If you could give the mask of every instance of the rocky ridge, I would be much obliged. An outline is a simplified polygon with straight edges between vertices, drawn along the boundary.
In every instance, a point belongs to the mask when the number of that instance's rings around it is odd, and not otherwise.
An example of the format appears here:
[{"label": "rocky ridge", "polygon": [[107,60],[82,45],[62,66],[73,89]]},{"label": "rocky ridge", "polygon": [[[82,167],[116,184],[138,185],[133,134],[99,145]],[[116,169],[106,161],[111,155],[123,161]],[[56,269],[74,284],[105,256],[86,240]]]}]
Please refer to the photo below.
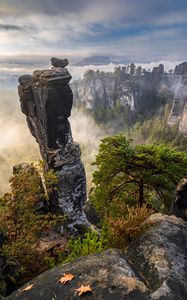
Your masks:
[{"label": "rocky ridge", "polygon": [[127,108],[129,109],[129,114],[144,114],[149,113],[161,105],[160,100],[161,88],[163,93],[167,93],[171,89],[172,83],[171,76],[166,76],[163,65],[153,68],[152,72],[145,71],[140,68],[136,70],[132,63],[131,69],[130,70],[125,67],[116,67],[113,73],[106,73],[98,71],[95,72],[90,70],[85,73],[84,78],[73,82],[71,85],[74,95],[75,106],[84,108],[91,112],[104,109],[113,110]]},{"label": "rocky ridge", "polygon": [[179,125],[179,131],[186,135],[187,135],[187,85],[187,63],[185,62],[175,67],[174,74],[174,75],[179,77],[178,83],[176,85],[175,95],[171,111],[168,122],[169,125],[173,125],[177,123],[178,121]]},{"label": "rocky ridge", "polygon": [[73,141],[70,124],[68,120],[70,116],[73,102],[73,95],[69,83],[71,76],[65,67],[68,63],[68,59],[51,58],[52,68],[49,70],[38,70],[34,71],[33,75],[24,75],[19,77],[19,82],[18,91],[20,99],[22,112],[26,115],[26,119],[31,133],[35,138],[39,146],[42,158],[47,164],[47,169],[52,169],[56,171],[59,179],[57,190],[53,193],[52,198],[53,204],[56,208],[60,208],[61,212],[66,214],[74,222],[88,223],[83,210],[86,199],[86,180],[84,168],[81,159],[81,152],[78,144]]},{"label": "rocky ridge", "polygon": [[[121,111],[123,112],[121,117],[124,123],[130,119],[131,124],[138,119],[136,117],[148,117],[152,115],[167,103],[172,104],[171,112],[168,121],[168,125],[173,125],[179,122],[179,131],[187,135],[187,100],[187,63],[184,62],[176,66],[174,72],[165,72],[162,64],[150,71],[143,70],[141,66],[137,67],[133,64],[129,67],[117,67],[113,73],[108,73],[90,70],[86,72],[83,79],[75,81],[71,84],[74,95],[75,107],[82,108],[94,115],[97,121],[102,122],[106,117],[106,121],[113,119],[119,119]],[[98,116],[98,110],[102,115],[100,119]]]}]

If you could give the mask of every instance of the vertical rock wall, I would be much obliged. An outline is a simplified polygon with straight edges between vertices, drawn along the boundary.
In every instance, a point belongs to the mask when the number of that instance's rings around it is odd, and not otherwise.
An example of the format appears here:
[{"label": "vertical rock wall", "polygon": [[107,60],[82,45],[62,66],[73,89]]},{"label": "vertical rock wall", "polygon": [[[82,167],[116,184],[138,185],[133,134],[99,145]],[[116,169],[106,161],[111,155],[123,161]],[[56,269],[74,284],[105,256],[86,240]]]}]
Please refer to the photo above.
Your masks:
[{"label": "vertical rock wall", "polygon": [[183,133],[186,137],[187,135],[187,62],[183,62],[175,67],[174,74],[175,84],[173,84],[175,87],[175,96],[172,107],[170,115],[168,121],[168,125],[173,125],[177,123],[178,121],[179,125],[179,132]]},{"label": "vertical rock wall", "polygon": [[61,211],[67,214],[69,218],[75,222],[79,222],[83,223],[87,222],[83,209],[86,199],[86,180],[84,168],[81,159],[81,152],[78,144],[74,143],[71,132],[70,124],[67,118],[71,115],[71,111],[73,100],[73,95],[69,83],[71,76],[65,67],[68,63],[67,59],[63,60],[52,58],[51,60],[53,67],[49,70],[40,70],[34,71],[33,76],[28,75],[24,75],[19,78],[19,82],[18,91],[20,99],[22,111],[26,116],[29,129],[39,145],[42,158],[46,161],[48,168],[56,171],[59,177],[59,182],[56,194],[56,206],[60,207]]}]

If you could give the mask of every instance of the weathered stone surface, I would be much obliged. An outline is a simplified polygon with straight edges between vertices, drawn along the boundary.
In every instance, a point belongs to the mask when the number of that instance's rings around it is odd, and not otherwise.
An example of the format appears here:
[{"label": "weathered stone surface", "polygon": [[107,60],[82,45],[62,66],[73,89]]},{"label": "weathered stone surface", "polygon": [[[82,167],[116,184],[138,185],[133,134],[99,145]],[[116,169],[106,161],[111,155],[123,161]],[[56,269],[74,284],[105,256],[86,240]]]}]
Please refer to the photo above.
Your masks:
[{"label": "weathered stone surface", "polygon": [[178,121],[179,125],[179,132],[181,132],[185,135],[187,136],[187,62],[183,62],[175,67],[173,79],[173,83],[175,94],[173,103],[170,115],[168,120],[168,124],[171,125],[175,125]]},{"label": "weathered stone surface", "polygon": [[183,178],[179,184],[178,184],[176,192],[176,197],[173,204],[171,209],[171,213],[187,221],[187,178]]},{"label": "weathered stone surface", "polygon": [[177,64],[174,70],[174,75],[183,75],[187,74],[187,62],[184,62],[178,65]]},{"label": "weathered stone surface", "polygon": [[169,126],[170,125],[173,125],[179,122],[179,131],[186,135],[187,135],[187,75],[178,75],[179,79],[178,78],[178,82],[176,85],[175,91],[175,95],[171,111],[168,121]]},{"label": "weathered stone surface", "polygon": [[56,67],[65,68],[69,63],[68,59],[64,58],[66,59],[55,58],[57,57],[53,57],[52,56],[51,61],[52,66]]},{"label": "weathered stone surface", "polygon": [[33,81],[38,85],[44,86],[47,85],[58,85],[62,86],[63,85],[68,84],[72,77],[71,76],[67,69],[58,67],[53,67],[52,69],[48,70],[37,70],[33,72]]},{"label": "weathered stone surface", "polygon": [[[59,300],[64,299],[62,300],[81,299],[74,291],[82,285],[90,285],[94,293],[85,295],[84,299],[110,300],[119,299],[132,300],[134,299],[145,300],[150,298],[146,295],[148,290],[143,281],[131,268],[131,267],[127,260],[122,257],[118,251],[112,250],[107,251],[96,255],[91,255],[87,257],[79,259],[71,263],[60,266],[44,273],[32,281],[33,285],[32,289],[26,292],[19,290],[12,294],[7,300],[24,300],[28,299],[32,300],[36,299],[45,300],[49,300],[53,299]],[[65,285],[58,284],[58,280],[62,277],[64,273],[71,273],[77,277],[70,283]]]},{"label": "weathered stone surface", "polygon": [[20,84],[29,84],[32,80],[32,76],[30,75],[24,75],[20,76],[18,80]]},{"label": "weathered stone surface", "polygon": [[[75,293],[75,290],[82,285],[89,285],[93,288],[93,293],[84,296],[85,299],[104,300],[130,299],[171,300],[187,300],[187,231],[186,222],[174,216],[163,215],[159,213],[151,216],[146,221],[150,226],[148,230],[137,239],[132,242],[124,255],[117,250],[108,250],[96,255],[92,255],[75,260],[74,262],[62,265],[44,273],[27,284],[33,284],[33,288],[26,292],[22,292],[21,289],[11,295],[7,300],[36,300],[34,299],[49,300],[54,299],[58,300],[65,299],[63,300],[80,299]],[[64,273],[73,273],[76,277],[72,282],[66,285],[61,285],[57,283]]]},{"label": "weathered stone surface", "polygon": [[156,214],[147,219],[147,223],[153,226],[138,239],[134,241],[128,249],[127,256],[136,267],[150,287],[151,293],[150,292],[151,299],[158,300],[164,299],[171,300],[178,300],[187,299],[187,245],[187,233],[186,222],[174,216],[169,216],[160,214]]},{"label": "weathered stone surface", "polygon": [[[141,115],[143,120],[147,115],[150,119],[151,114],[160,114],[160,109],[167,103],[173,102],[172,108],[168,120],[168,125],[172,126],[175,124],[179,123],[179,132],[181,132],[187,136],[187,62],[184,62],[176,66],[174,73],[164,71],[164,67],[161,63],[158,67],[154,67],[152,71],[148,71],[136,68],[136,72],[132,74],[128,71],[126,67],[116,67],[113,73],[88,70],[81,79],[72,82],[71,86],[73,90],[75,106],[81,108],[93,114],[98,122],[108,121],[112,118],[117,119],[115,116],[117,111],[118,122],[122,122],[124,127],[124,122],[129,122],[132,127],[132,123],[137,121],[137,117]],[[127,119],[123,114],[124,108],[128,110]],[[105,110],[110,113],[105,115]],[[120,115],[120,110],[122,114]]]},{"label": "weathered stone surface", "polygon": [[26,116],[29,129],[39,145],[42,158],[47,162],[48,168],[54,169],[57,173],[59,177],[58,191],[53,196],[53,202],[60,208],[62,212],[67,214],[69,218],[76,222],[87,222],[83,209],[86,198],[86,181],[84,168],[80,157],[81,155],[80,146],[73,142],[70,125],[68,119],[71,114],[71,110],[73,101],[73,96],[72,91],[68,84],[72,78],[67,69],[60,67],[60,62],[64,67],[67,63],[67,60],[52,59],[54,65],[58,65],[50,70],[38,70],[34,72],[32,77],[28,77],[28,75],[24,75],[19,78],[20,85],[18,87],[22,111]]},{"label": "weathered stone surface", "polygon": [[[171,88],[171,83],[164,73],[164,67],[161,63],[158,67],[154,67],[152,72],[144,71],[140,70],[140,74],[130,74],[125,67],[121,67],[115,68],[114,72],[112,73],[89,70],[85,73],[83,78],[72,82],[71,86],[73,90],[75,106],[84,108],[89,111],[97,113],[100,110],[106,109],[108,111],[114,111],[121,108],[122,112],[124,108],[128,108],[128,117],[132,120],[131,115],[134,116],[137,114],[145,115],[153,112],[161,106],[161,98],[164,98]],[[103,122],[103,118],[99,121]],[[123,117],[123,124],[125,122]]]}]

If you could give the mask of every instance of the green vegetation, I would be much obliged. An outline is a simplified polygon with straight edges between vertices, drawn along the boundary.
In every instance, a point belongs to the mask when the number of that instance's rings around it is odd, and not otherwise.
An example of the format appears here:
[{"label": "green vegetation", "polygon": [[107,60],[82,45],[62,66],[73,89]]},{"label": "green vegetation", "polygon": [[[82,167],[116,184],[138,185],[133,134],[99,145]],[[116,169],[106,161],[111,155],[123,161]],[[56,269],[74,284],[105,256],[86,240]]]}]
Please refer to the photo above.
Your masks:
[{"label": "green vegetation", "polygon": [[157,145],[153,144],[133,145],[132,140],[128,140],[123,134],[109,137],[103,139],[95,163],[97,169],[93,175],[93,179],[95,187],[91,195],[91,200],[104,225],[105,229],[108,234],[110,243],[118,247],[123,248],[129,244],[144,228],[144,221],[149,215],[155,211],[167,212],[171,206],[172,196],[179,181],[186,175],[187,165],[187,153],[178,151],[173,148],[165,144]]},{"label": "green vegetation", "polygon": [[169,126],[167,123],[170,111],[170,106],[166,105],[164,110],[162,114],[156,117],[156,116],[147,120],[143,122],[137,122],[133,128],[129,130],[128,136],[133,139],[135,144],[151,143],[160,144],[162,143],[170,145],[175,148],[179,150],[183,150],[186,151],[187,147],[187,139],[183,134],[178,131],[179,124],[176,123],[174,126]]},{"label": "green vegetation", "polygon": [[145,203],[158,210],[167,211],[170,206],[171,196],[178,182],[186,175],[187,163],[187,153],[177,151],[169,146],[165,145],[142,145],[132,146],[132,141],[127,139],[122,134],[110,137],[104,138],[100,146],[99,154],[97,155],[95,163],[98,168],[93,174],[93,178],[95,185],[95,190],[92,196],[92,200],[98,212],[102,216],[109,215],[115,212],[115,204],[122,201],[131,206],[137,206],[141,207]]},{"label": "green vegetation", "polygon": [[126,205],[120,205],[117,209],[122,209],[123,213],[123,215],[117,218],[109,217],[106,222],[105,227],[106,233],[108,237],[109,243],[110,241],[110,246],[115,247],[122,249],[124,249],[136,238],[149,227],[148,226],[144,221],[153,213],[153,210],[149,209],[144,205],[141,207],[130,207]]},{"label": "green vegetation", "polygon": [[[0,225],[1,231],[5,235],[6,239],[1,249],[1,253],[9,262],[14,261],[19,267],[20,279],[22,282],[45,269],[46,269],[46,253],[39,250],[41,234],[46,233],[52,228],[55,228],[64,222],[64,216],[56,215],[51,213],[41,214],[37,213],[37,203],[40,201],[48,201],[47,197],[44,191],[38,171],[33,166],[29,166],[24,170],[15,174],[10,180],[11,188],[12,192],[6,194],[0,198]],[[55,175],[50,172],[47,174],[49,191],[52,183],[53,185],[55,180]],[[52,178],[50,183],[48,178]]]},{"label": "green vegetation", "polygon": [[92,230],[91,230],[87,233],[86,233],[84,238],[79,237],[78,239],[70,239],[68,244],[68,248],[70,253],[66,259],[64,260],[67,262],[71,261],[81,256],[85,256],[91,254],[98,253],[106,249],[107,247],[107,240],[103,237],[105,236],[99,235],[96,231]]},{"label": "green vegetation", "polygon": [[[108,127],[111,127],[111,123],[115,125],[117,123],[121,130],[126,130],[130,128],[138,121],[152,118],[163,110],[164,106],[172,103],[174,96],[173,92],[167,87],[157,88],[161,82],[161,73],[163,76],[164,70],[164,65],[159,65],[157,76],[155,72],[150,73],[133,63],[126,67],[116,67],[113,73],[90,70],[84,74],[84,78],[75,82],[76,87],[81,86],[86,90],[91,86],[100,83],[103,88],[101,95],[96,91],[94,104],[92,108],[86,108],[85,103],[77,101],[77,107],[89,112],[97,123],[104,124]],[[129,105],[135,105],[136,109],[136,112],[131,109]],[[77,96],[75,91],[75,93],[75,99]],[[149,88],[147,85],[149,81]]]}]

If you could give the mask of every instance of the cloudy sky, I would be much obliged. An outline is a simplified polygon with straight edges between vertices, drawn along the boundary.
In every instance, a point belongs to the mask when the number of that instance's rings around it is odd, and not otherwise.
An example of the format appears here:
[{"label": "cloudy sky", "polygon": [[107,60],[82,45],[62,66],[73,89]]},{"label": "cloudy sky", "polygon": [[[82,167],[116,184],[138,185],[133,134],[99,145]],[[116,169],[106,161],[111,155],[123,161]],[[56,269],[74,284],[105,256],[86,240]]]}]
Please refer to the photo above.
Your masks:
[{"label": "cloudy sky", "polygon": [[107,55],[118,61],[131,62],[149,62],[162,60],[177,61],[182,61],[187,60],[187,0],[0,0],[0,50],[1,62],[6,56],[13,57],[16,55],[22,60],[34,55],[44,55],[49,56],[53,55],[66,56],[73,60],[90,55]]}]

